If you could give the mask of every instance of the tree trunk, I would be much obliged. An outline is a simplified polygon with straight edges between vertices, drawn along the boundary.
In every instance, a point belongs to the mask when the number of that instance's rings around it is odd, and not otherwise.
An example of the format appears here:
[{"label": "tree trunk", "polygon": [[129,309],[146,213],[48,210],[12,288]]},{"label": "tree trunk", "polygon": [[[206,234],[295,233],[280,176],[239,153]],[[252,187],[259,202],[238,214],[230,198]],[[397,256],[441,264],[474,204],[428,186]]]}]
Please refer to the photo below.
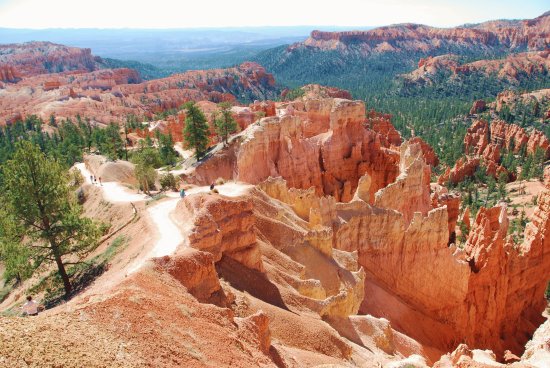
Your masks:
[{"label": "tree trunk", "polygon": [[52,249],[54,256],[58,269],[58,271],[63,281],[65,292],[66,297],[69,297],[72,292],[72,285],[71,285],[69,277],[65,269],[65,265],[63,263],[58,251],[57,246],[51,243]]}]

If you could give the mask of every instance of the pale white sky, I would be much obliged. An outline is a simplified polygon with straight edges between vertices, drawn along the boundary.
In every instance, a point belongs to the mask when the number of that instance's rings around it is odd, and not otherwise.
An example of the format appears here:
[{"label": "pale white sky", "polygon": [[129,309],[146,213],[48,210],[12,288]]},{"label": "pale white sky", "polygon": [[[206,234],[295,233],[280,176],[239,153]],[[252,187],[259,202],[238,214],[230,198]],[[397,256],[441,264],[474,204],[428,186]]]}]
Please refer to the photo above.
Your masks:
[{"label": "pale white sky", "polygon": [[358,26],[376,26],[406,22],[420,23],[435,26],[454,26],[465,23],[471,23],[503,18],[532,18],[542,14],[550,8],[548,0],[319,0],[169,0],[140,1],[130,0],[0,0],[0,27],[9,28],[173,28],[315,25]]}]

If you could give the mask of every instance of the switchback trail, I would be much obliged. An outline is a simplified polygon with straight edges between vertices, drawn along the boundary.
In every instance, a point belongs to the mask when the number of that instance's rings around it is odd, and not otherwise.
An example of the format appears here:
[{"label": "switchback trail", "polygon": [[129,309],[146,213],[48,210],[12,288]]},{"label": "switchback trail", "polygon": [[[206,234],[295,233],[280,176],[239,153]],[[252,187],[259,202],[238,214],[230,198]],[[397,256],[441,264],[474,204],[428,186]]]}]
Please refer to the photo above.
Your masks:
[{"label": "switchback trail", "polygon": [[[173,254],[180,245],[185,243],[184,232],[185,234],[192,224],[184,224],[176,223],[171,216],[175,209],[179,200],[179,193],[173,192],[167,192],[165,198],[158,201],[158,203],[148,207],[147,212],[158,233],[154,246],[138,255],[127,268],[127,274],[133,273],[141,267],[145,262],[151,258],[164,256]],[[144,194],[133,193],[123,185],[117,182],[103,182],[102,185],[95,185],[102,190],[103,197],[106,201],[116,203],[133,203],[146,201],[152,199]],[[216,186],[216,188],[220,194],[233,197],[244,194],[252,185],[237,183],[227,183],[222,185]],[[93,175],[86,167],[84,163],[79,163],[75,165],[80,171],[84,177],[86,183],[93,184],[89,176]],[[193,187],[186,191],[186,195],[191,195],[199,193],[206,193],[210,191],[209,186]]]}]

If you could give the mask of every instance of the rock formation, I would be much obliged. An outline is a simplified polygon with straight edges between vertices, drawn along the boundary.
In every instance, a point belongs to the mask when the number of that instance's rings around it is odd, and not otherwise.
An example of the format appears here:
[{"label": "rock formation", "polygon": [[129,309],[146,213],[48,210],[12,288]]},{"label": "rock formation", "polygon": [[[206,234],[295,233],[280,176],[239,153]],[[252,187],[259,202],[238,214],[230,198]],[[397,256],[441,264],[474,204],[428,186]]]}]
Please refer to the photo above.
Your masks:
[{"label": "rock formation", "polygon": [[498,119],[491,122],[491,126],[484,120],[475,120],[472,125],[468,130],[464,138],[464,149],[467,156],[459,159],[452,168],[447,168],[445,172],[439,177],[438,181],[441,185],[447,182],[457,183],[473,175],[482,162],[488,174],[498,178],[501,173],[506,173],[510,179],[514,180],[514,175],[507,172],[505,168],[500,164],[502,152],[511,151],[517,154],[524,148],[527,154],[535,154],[538,150],[542,150],[546,158],[550,158],[550,142],[543,132],[533,128],[529,135],[523,128],[515,124],[510,124]]},{"label": "rock formation", "polygon": [[[500,360],[506,348],[517,354],[527,339],[517,339],[518,334],[528,335],[540,321],[539,315],[543,308],[544,288],[548,280],[533,275],[548,275],[549,263],[543,249],[549,209],[543,196],[539,201],[538,220],[528,227],[524,245],[514,246],[506,239],[507,223],[500,207],[479,211],[464,249],[449,246],[458,216],[459,199],[441,189],[430,191],[430,168],[424,161],[421,145],[408,142],[402,145],[399,153],[379,146],[364,146],[355,153],[353,141],[360,142],[356,128],[353,135],[345,133],[347,129],[360,123],[361,103],[341,100],[306,100],[284,105],[292,112],[279,118],[267,118],[244,131],[243,140],[232,147],[234,157],[212,157],[214,163],[224,161],[235,179],[255,183],[272,176],[281,176],[286,181],[270,179],[260,185],[265,193],[287,204],[312,229],[325,231],[324,240],[312,242],[324,254],[331,254],[326,246],[327,236],[331,238],[333,251],[358,252],[358,262],[365,270],[365,296],[360,311],[386,318],[398,329],[434,348],[449,351],[455,349],[457,341],[466,341],[470,347],[492,348]],[[344,136],[348,139],[348,155],[340,156],[340,166],[347,165],[346,161],[353,158],[354,168],[363,163],[372,165],[372,161],[362,159],[364,150],[379,150],[378,154],[393,152],[389,157],[399,158],[393,169],[398,170],[392,182],[381,185],[375,171],[342,170],[337,178],[347,178],[340,191],[327,190],[326,177],[334,168],[329,159],[332,153],[323,144],[330,139],[333,147],[341,147]],[[479,129],[473,129],[472,147],[480,148],[489,144],[488,126],[480,122]],[[278,234],[292,243],[305,236],[295,237],[284,227],[270,225],[270,234]],[[473,171],[480,161],[465,162],[465,171]],[[321,119],[320,111],[330,111],[328,118]],[[375,133],[365,129],[363,139]],[[319,162],[323,163],[323,171],[319,170]],[[515,300],[521,294],[522,302]]]},{"label": "rock formation", "polygon": [[[541,77],[547,74],[550,69],[550,50],[542,50],[531,52],[510,54],[506,58],[500,59],[480,60],[464,64],[460,64],[457,55],[443,55],[421,59],[416,70],[400,76],[403,81],[410,85],[432,85],[440,83],[451,82],[472,75],[476,73],[483,76],[496,76],[501,82],[505,82],[511,85],[515,85],[528,78]],[[484,111],[484,106],[480,100],[475,102],[470,111],[470,114],[478,113]],[[445,79],[440,79],[443,74]]]},{"label": "rock formation", "polygon": [[445,172],[438,178],[438,183],[442,185],[449,182],[458,183],[462,181],[467,177],[473,176],[479,166],[480,162],[480,158],[469,158],[461,157],[455,164],[453,168],[447,168]]},{"label": "rock formation", "polygon": [[429,165],[433,167],[437,167],[439,163],[439,159],[435,153],[432,147],[425,142],[422,138],[418,137],[413,137],[408,141],[410,145],[415,144],[419,144],[423,154],[424,161]]},{"label": "rock formation", "polygon": [[476,100],[472,105],[472,106],[469,112],[470,115],[477,114],[478,114],[486,110],[486,102],[483,100]]},{"label": "rock formation", "polygon": [[[236,102],[236,96],[241,96],[245,90],[248,95],[262,100],[276,97],[278,93],[273,76],[258,64],[248,62],[233,68],[202,71],[191,71],[160,79],[143,82],[137,71],[125,68],[115,69],[99,69],[101,59],[92,56],[89,49],[81,49],[46,43],[31,43],[27,44],[4,45],[4,54],[0,53],[0,81],[9,82],[0,91],[0,124],[12,120],[12,116],[26,116],[34,114],[47,120],[52,114],[59,118],[73,117],[79,115],[106,124],[112,121],[119,122],[125,121],[127,115],[132,114],[142,118],[151,117],[158,112],[179,107],[188,100],[220,102],[225,101]],[[263,103],[258,103],[255,109],[266,109],[266,116],[274,115],[274,104],[263,107]],[[49,67],[44,69],[43,64]]]},{"label": "rock formation", "polygon": [[256,235],[253,229],[254,224],[253,207],[250,201],[239,199],[235,200],[231,199],[217,198],[210,196],[188,196],[179,206],[185,206],[185,210],[181,209],[177,212],[185,218],[194,217],[194,227],[189,237],[190,246],[197,249],[208,252],[214,256],[214,262],[220,261],[223,255],[229,257],[252,269],[263,270],[263,266],[256,240]]},{"label": "rock formation", "polygon": [[15,83],[19,81],[20,77],[18,72],[15,67],[11,65],[1,64],[0,65],[0,81],[4,82],[8,82]]},{"label": "rock formation", "polygon": [[488,123],[484,120],[476,120],[468,129],[464,139],[464,149],[467,154],[472,154],[481,155],[487,145],[489,141],[489,128]]},{"label": "rock formation", "polygon": [[[37,318],[32,325],[9,324],[8,317],[0,317],[0,338],[8,343],[7,364],[35,363],[32,351],[16,348],[29,327],[38,326],[32,333],[38,337],[34,351],[53,349],[57,354],[44,353],[53,365],[69,352],[88,364],[92,351],[108,365],[203,365],[207,362],[221,366],[312,366],[322,364],[339,364],[403,366],[410,364],[421,367],[439,360],[439,367],[498,360],[521,355],[523,345],[541,322],[545,290],[550,272],[550,191],[541,192],[532,222],[526,226],[524,242],[516,245],[508,235],[506,208],[479,209],[463,248],[453,244],[461,199],[442,186],[430,182],[433,150],[421,139],[412,139],[397,146],[391,143],[390,126],[376,131],[366,124],[364,103],[336,98],[303,97],[291,102],[255,104],[248,108],[275,114],[246,127],[231,143],[201,162],[185,180],[201,185],[222,177],[258,185],[227,184],[244,188],[232,198],[212,191],[189,194],[177,203],[173,216],[185,239],[173,255],[155,259],[113,287],[108,294],[87,294],[60,313]],[[482,121],[469,131],[468,146],[481,157],[497,157],[497,151],[520,132],[496,125],[494,135]],[[89,159],[88,165],[122,182],[127,165]],[[539,331],[521,359],[532,363],[544,358],[547,350],[542,344]],[[152,237],[139,235],[128,251],[146,248]],[[464,175],[482,160],[476,156],[462,163]],[[137,217],[134,230],[146,232],[148,216]],[[51,328],[61,323],[66,333],[49,334],[51,317]],[[113,261],[114,267],[131,259],[126,252]],[[98,196],[87,211],[98,213]],[[204,102],[204,110],[215,111],[216,105]],[[91,185],[90,196],[100,189]],[[468,212],[462,221],[470,223]]]},{"label": "rock formation", "polygon": [[[387,147],[394,146],[399,146],[402,142],[401,136],[391,123],[391,114],[382,114],[377,112],[371,109],[367,114],[366,125],[369,128],[380,134],[382,138],[382,142],[383,146]],[[424,143],[425,147],[427,145]]]},{"label": "rock formation", "polygon": [[315,30],[305,42],[291,45],[287,51],[291,52],[296,49],[308,47],[323,50],[339,50],[344,51],[359,47],[363,53],[406,51],[416,51],[431,52],[456,48],[468,50],[491,48],[510,51],[527,49],[532,50],[544,50],[550,41],[550,36],[547,25],[550,14],[546,13],[532,20],[497,21],[481,23],[471,27],[441,28],[436,28],[415,24],[401,24],[376,28],[368,31],[324,32]]},{"label": "rock formation", "polygon": [[[327,194],[332,195],[339,201],[351,201],[359,179],[367,172],[371,178],[370,197],[373,202],[375,192],[396,179],[398,168],[399,154],[395,151],[382,147],[380,135],[364,127],[365,108],[362,102],[337,99],[306,99],[284,105],[284,112],[281,116],[262,119],[259,124],[249,127],[243,136],[243,141],[237,143],[233,157],[214,157],[213,161],[221,161],[215,166],[224,168],[221,174],[256,185],[269,177],[281,176],[288,181],[289,187],[306,189],[314,186],[317,195]],[[210,171],[199,167],[191,180],[201,183],[213,179],[206,173]]]},{"label": "rock formation", "polygon": [[[92,71],[98,69],[102,59],[92,56],[90,49],[84,49],[56,44],[49,42],[28,42],[21,44],[8,44],[0,45],[0,65],[4,64],[3,70],[11,66],[11,76],[18,75],[22,77],[27,77],[41,74],[56,73],[72,70],[79,70]],[[14,82],[14,78],[2,78],[3,81]]]}]

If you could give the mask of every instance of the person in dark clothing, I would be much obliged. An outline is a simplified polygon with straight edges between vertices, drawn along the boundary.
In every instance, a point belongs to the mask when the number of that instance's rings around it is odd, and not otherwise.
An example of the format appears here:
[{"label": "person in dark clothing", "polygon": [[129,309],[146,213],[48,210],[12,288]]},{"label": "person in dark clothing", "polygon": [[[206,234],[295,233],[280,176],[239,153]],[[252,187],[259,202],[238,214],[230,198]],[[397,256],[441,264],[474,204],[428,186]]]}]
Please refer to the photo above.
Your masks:
[{"label": "person in dark clothing", "polygon": [[210,190],[213,190],[215,186],[214,183],[211,183],[210,188]]}]

